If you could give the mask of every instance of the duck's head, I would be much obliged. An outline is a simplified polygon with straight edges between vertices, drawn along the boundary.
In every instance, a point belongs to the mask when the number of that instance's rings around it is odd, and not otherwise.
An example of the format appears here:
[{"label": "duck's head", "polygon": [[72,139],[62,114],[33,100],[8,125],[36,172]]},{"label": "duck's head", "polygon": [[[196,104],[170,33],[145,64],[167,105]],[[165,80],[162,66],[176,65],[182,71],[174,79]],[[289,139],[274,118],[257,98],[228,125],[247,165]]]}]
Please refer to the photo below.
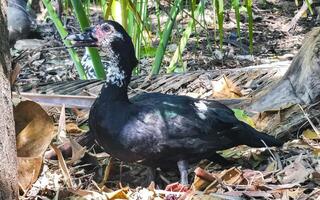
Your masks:
[{"label": "duck's head", "polygon": [[[117,78],[115,73],[118,71],[120,73],[124,73],[124,75],[127,79],[131,77],[132,70],[136,66],[138,62],[135,56],[135,52],[134,47],[132,41],[130,37],[123,27],[118,23],[114,21],[108,20],[106,22],[87,29],[83,33],[77,34],[69,35],[65,38],[71,41],[74,47],[95,47],[99,48],[102,53],[102,59],[109,63],[108,64],[106,69],[107,81],[111,79]],[[121,76],[121,74],[118,75]]]}]

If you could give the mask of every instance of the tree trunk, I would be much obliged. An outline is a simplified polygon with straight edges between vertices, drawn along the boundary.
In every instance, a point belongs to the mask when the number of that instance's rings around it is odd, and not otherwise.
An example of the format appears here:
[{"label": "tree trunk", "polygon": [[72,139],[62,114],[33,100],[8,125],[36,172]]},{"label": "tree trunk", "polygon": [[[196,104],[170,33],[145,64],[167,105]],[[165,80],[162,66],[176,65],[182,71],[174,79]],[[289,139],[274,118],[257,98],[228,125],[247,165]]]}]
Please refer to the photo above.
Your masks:
[{"label": "tree trunk", "polygon": [[14,128],[13,112],[11,98],[11,92],[9,80],[9,76],[11,71],[10,55],[8,39],[8,35],[6,15],[7,0],[0,0],[0,66],[0,133],[0,200],[5,200],[18,199],[17,169],[17,161],[16,144]]}]

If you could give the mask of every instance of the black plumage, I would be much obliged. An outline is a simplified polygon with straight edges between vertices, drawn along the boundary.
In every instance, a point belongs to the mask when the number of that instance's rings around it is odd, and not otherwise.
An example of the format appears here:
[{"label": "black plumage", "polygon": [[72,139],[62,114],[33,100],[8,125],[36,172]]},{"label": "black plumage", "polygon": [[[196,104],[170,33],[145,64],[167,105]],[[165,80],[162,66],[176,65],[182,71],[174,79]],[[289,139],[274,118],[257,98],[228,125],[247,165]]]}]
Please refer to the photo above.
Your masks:
[{"label": "black plumage", "polygon": [[195,162],[205,158],[212,159],[216,157],[216,151],[225,149],[243,144],[253,147],[265,147],[264,143],[269,146],[281,146],[282,142],[269,135],[259,132],[245,123],[238,120],[231,109],[216,101],[212,100],[195,99],[187,96],[179,96],[156,93],[148,93],[137,96],[129,100],[127,94],[127,87],[130,81],[132,70],[138,64],[131,39],[119,23],[112,21],[97,26],[84,33],[68,36],[69,39],[74,41],[75,46],[98,46],[110,61],[107,70],[107,80],[99,95],[91,109],[89,120],[90,131],[107,153],[123,161],[136,162],[152,167],[168,167],[178,165],[181,177],[181,183],[187,184],[187,174],[188,162]]}]

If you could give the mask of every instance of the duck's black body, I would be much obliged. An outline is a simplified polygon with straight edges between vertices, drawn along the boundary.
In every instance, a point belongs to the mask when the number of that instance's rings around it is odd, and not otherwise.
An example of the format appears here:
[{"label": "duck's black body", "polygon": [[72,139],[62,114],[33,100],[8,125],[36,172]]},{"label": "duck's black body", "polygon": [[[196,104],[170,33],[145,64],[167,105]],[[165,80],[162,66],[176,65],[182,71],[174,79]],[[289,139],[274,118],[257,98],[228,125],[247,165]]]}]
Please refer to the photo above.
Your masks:
[{"label": "duck's black body", "polygon": [[254,147],[279,146],[283,144],[273,137],[257,131],[248,125],[238,120],[234,115],[233,111],[224,105],[215,101],[196,99],[184,96],[167,95],[158,93],[147,93],[133,98],[129,100],[127,94],[127,86],[130,81],[132,71],[137,63],[134,53],[134,49],[130,38],[121,26],[117,22],[109,21],[104,24],[95,28],[93,32],[85,33],[79,37],[73,36],[68,38],[78,41],[86,42],[93,41],[114,60],[114,65],[110,65],[107,70],[107,81],[95,103],[91,109],[89,121],[90,131],[107,153],[123,161],[138,162],[153,167],[167,167],[178,165],[181,175],[181,182],[187,184],[186,168],[188,162],[194,162],[205,158],[209,159],[216,156],[216,151],[225,149],[242,144]]},{"label": "duck's black body", "polygon": [[[108,153],[124,161],[139,161],[145,165],[162,167],[166,167],[171,164],[176,165],[177,160],[197,161],[204,158],[209,158],[215,155],[216,151],[225,149],[239,145],[244,144],[254,147],[263,147],[262,138],[269,146],[277,146],[282,144],[272,137],[257,131],[246,124],[238,120],[234,115],[233,111],[218,102],[194,99],[190,97],[182,96],[167,95],[158,93],[148,93],[129,100],[109,102],[101,96],[92,107],[90,115],[90,127],[92,132],[95,133],[97,139]],[[204,111],[205,107],[207,107],[207,111]]]}]

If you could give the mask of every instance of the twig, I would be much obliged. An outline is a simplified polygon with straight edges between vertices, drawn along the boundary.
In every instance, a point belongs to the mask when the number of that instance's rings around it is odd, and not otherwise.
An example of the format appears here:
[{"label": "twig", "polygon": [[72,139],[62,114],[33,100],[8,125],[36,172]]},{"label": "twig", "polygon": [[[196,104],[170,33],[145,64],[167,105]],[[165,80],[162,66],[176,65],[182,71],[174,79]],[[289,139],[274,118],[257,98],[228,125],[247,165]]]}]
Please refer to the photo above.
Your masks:
[{"label": "twig", "polygon": [[316,126],[314,124],[308,116],[308,115],[304,110],[300,104],[298,104],[299,107],[302,111],[304,115],[310,124],[313,129],[316,133],[318,137],[320,137],[320,133]]},{"label": "twig", "polygon": [[[306,1],[304,1],[304,2],[300,9],[299,10],[289,23],[285,25],[283,29],[282,30],[286,32],[288,32],[294,27],[297,22],[301,17],[307,10],[308,9],[308,5]],[[309,0],[310,6],[313,3],[312,0]]]},{"label": "twig", "polygon": [[265,146],[273,158],[275,162],[277,160],[275,156],[270,149],[269,145],[268,147],[267,145],[262,139],[261,141]]},{"label": "twig", "polygon": [[[231,200],[244,200],[244,198],[240,197],[233,196],[229,195],[214,193],[209,193],[211,194],[207,194],[213,197],[218,199]],[[197,191],[194,193],[201,195],[205,194],[204,193],[204,192]]]},{"label": "twig", "polygon": [[183,195],[186,193],[184,192],[174,192],[163,190],[155,190],[155,193],[158,194],[171,195],[169,194],[174,195],[178,195],[176,196],[180,195],[178,196]]}]

